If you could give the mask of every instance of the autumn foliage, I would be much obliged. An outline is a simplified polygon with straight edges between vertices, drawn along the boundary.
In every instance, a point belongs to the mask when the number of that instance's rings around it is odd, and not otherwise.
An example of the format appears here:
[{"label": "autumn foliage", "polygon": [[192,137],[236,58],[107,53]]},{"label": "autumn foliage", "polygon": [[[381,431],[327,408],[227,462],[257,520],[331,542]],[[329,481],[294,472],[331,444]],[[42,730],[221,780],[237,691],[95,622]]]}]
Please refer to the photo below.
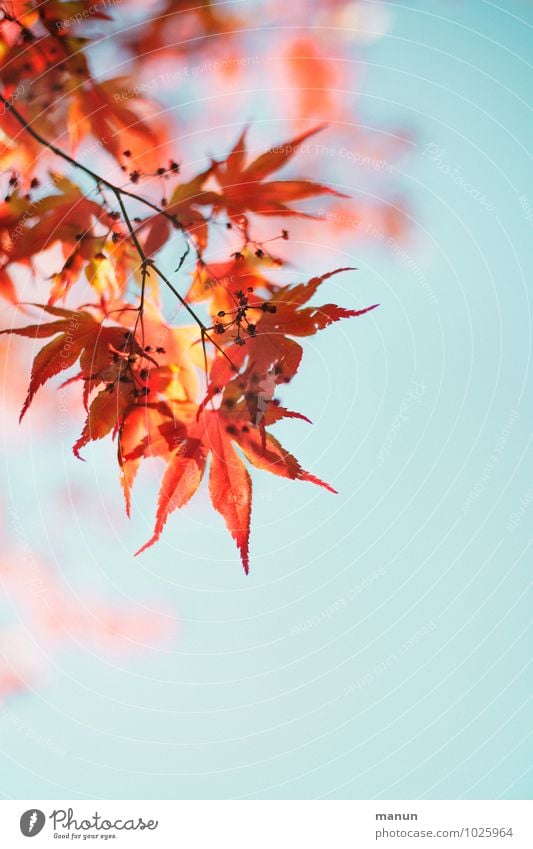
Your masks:
[{"label": "autumn foliage", "polygon": [[[26,414],[36,394],[49,380],[77,385],[87,413],[72,451],[81,459],[93,440],[115,439],[120,479],[129,515],[135,478],[143,459],[154,456],[164,462],[153,535],[141,551],[158,540],[171,513],[187,504],[207,475],[211,504],[222,515],[248,572],[253,469],[335,490],[299,464],[270,431],[281,418],[306,419],[283,405],[277,396],[299,371],[305,339],[343,319],[361,316],[375,307],[336,306],[326,293],[331,275],[356,273],[347,267],[295,283],[282,280],[288,260],[298,268],[298,250],[291,251],[290,223],[295,216],[321,228],[309,200],[346,198],[346,194],[308,176],[283,176],[301,148],[325,128],[315,122],[306,130],[256,156],[249,152],[248,126],[238,133],[233,146],[185,177],[172,142],[172,126],[155,102],[125,78],[93,76],[89,57],[94,24],[122,15],[121,7],[92,6],[89,0],[16,2],[4,5],[0,31],[0,159],[7,184],[0,210],[0,292],[15,308],[13,321],[1,332],[28,338],[38,345],[20,418]],[[172,24],[203,34],[235,27],[234,15],[205,1],[192,17],[186,4],[171,2]],[[148,22],[142,33],[115,35],[137,63],[151,51],[168,52],[162,16]],[[286,55],[304,90],[307,81],[294,57],[308,50],[311,73],[329,75],[317,46],[300,41],[291,46]],[[37,280],[31,304],[20,302],[19,283],[24,271]],[[213,233],[225,235],[226,249],[213,242]],[[185,61],[181,44],[172,61]],[[310,113],[309,97],[301,109]],[[95,155],[79,155],[92,147]]]}]

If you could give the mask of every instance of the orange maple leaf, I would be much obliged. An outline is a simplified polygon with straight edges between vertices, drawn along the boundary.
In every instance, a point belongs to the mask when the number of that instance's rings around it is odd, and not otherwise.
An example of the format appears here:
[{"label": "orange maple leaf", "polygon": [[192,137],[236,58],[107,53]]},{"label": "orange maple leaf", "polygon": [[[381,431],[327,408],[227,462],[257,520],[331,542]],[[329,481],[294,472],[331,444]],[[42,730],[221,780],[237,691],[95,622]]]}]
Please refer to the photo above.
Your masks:
[{"label": "orange maple leaf", "polygon": [[241,291],[235,293],[238,306],[218,319],[217,340],[230,343],[225,348],[226,357],[218,356],[212,364],[208,388],[202,407],[223,389],[222,403],[234,405],[243,397],[255,408],[257,396],[265,382],[272,382],[277,385],[289,382],[297,372],[303,353],[302,346],[291,337],[303,337],[313,335],[338,320],[360,316],[376,308],[377,304],[359,309],[347,309],[330,303],[319,307],[304,306],[314,295],[322,283],[336,274],[353,269],[344,268],[313,278],[306,283],[276,288],[267,302],[263,301],[254,293],[248,295]]},{"label": "orange maple leaf", "polygon": [[244,463],[235,451],[233,442],[240,448],[251,465],[282,477],[312,482],[334,492],[333,488],[302,468],[296,459],[269,433],[265,438],[242,411],[225,412],[208,410],[196,418],[190,405],[180,408],[177,404],[173,411],[173,418],[159,425],[160,439],[153,443],[145,439],[129,456],[132,460],[151,455],[166,456],[167,466],[160,489],[153,537],[137,553],[144,551],[158,540],[171,512],[185,505],[197,491],[205,471],[208,458],[210,455],[209,492],[212,505],[222,516],[239,550],[245,573],[249,572],[249,546],[252,497],[252,481]]},{"label": "orange maple leaf", "polygon": [[225,162],[215,163],[214,174],[222,190],[222,196],[218,207],[225,209],[231,218],[238,218],[248,212],[264,215],[307,215],[303,212],[292,208],[286,205],[292,202],[326,194],[342,197],[347,196],[325,185],[306,180],[278,180],[265,182],[266,178],[287,163],[298,150],[304,141],[322,129],[318,127],[303,133],[290,141],[271,148],[247,165],[246,128],[244,129]]},{"label": "orange maple leaf", "polygon": [[[39,388],[51,378],[69,369],[79,360],[81,371],[77,377],[87,383],[87,393],[101,382],[112,382],[106,369],[113,364],[117,356],[116,351],[123,349],[129,342],[130,333],[125,333],[123,326],[104,326],[86,311],[74,311],[47,305],[40,308],[57,317],[55,321],[0,331],[0,334],[10,333],[35,339],[55,337],[40,350],[34,359],[28,391],[20,416],[21,421]],[[132,349],[138,355],[141,351],[139,346],[134,342]],[[98,407],[104,405],[101,401]]]}]

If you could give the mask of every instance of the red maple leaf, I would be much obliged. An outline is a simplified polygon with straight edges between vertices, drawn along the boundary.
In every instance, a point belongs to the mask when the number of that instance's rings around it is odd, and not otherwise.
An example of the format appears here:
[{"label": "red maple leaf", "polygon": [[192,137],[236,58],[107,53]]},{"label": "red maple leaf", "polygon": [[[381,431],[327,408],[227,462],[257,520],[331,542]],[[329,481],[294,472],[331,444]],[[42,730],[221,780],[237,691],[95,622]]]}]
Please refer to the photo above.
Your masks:
[{"label": "red maple leaf", "polygon": [[[302,468],[296,459],[269,433],[264,440],[258,428],[251,424],[245,410],[236,410],[231,413],[210,410],[204,411],[197,417],[191,405],[175,405],[172,418],[158,422],[159,437],[154,440],[147,436],[123,459],[127,462],[137,462],[141,456],[164,456],[167,464],[160,488],[154,533],[152,537],[137,553],[142,552],[158,540],[170,513],[186,504],[198,489],[210,456],[209,493],[213,507],[223,516],[227,527],[238,547],[245,572],[249,572],[249,545],[252,498],[252,481],[244,463],[235,450],[234,444],[239,447],[251,465],[285,478],[313,482],[335,493],[333,488]],[[130,428],[126,419],[124,429]]]},{"label": "red maple leaf", "polygon": [[215,163],[214,174],[222,190],[222,195],[218,206],[222,209],[226,209],[229,216],[237,219],[249,212],[264,215],[306,215],[303,211],[295,210],[286,204],[326,194],[342,197],[347,197],[332,188],[307,180],[276,180],[266,181],[267,177],[287,163],[299,149],[303,142],[323,128],[317,127],[287,142],[268,150],[247,165],[246,133],[248,129],[243,130],[234,147],[224,162]]}]

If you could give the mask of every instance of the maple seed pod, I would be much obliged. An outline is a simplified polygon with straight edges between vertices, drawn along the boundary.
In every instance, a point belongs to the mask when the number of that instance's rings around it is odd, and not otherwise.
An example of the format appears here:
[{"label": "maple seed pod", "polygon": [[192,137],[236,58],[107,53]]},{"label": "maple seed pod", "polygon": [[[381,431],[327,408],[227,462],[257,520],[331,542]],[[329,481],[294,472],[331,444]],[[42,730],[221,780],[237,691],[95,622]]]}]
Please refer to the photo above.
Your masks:
[{"label": "maple seed pod", "polygon": [[284,229],[283,228],[281,235],[283,240],[288,240],[289,238],[289,234],[288,230]]},{"label": "maple seed pod", "polygon": [[255,253],[256,257],[261,258],[265,257],[264,256],[264,251],[261,249],[257,249]]},{"label": "maple seed pod", "polygon": [[165,354],[166,352],[164,348],[162,347],[157,347],[156,349],[156,353],[161,354]]},{"label": "maple seed pod", "polygon": [[128,150],[123,151],[123,155],[128,158],[131,157],[131,152],[128,148]]},{"label": "maple seed pod", "polygon": [[222,310],[217,313],[217,316],[221,318],[224,317],[225,317],[226,314],[224,310],[223,312]]},{"label": "maple seed pod", "polygon": [[214,327],[216,335],[217,334],[222,334],[225,332],[225,328],[223,324],[218,322],[217,322]]}]

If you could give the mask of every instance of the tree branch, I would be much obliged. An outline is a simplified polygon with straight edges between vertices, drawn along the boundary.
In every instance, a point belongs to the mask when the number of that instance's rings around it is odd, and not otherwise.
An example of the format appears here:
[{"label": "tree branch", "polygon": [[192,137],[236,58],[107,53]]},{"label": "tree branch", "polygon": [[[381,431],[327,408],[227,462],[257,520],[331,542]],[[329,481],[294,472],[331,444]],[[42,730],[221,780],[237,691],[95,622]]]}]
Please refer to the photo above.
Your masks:
[{"label": "tree branch", "polygon": [[[225,351],[210,337],[208,329],[188,303],[158,267],[153,260],[147,256],[138,238],[124,203],[123,196],[133,199],[149,207],[170,220],[179,227],[185,238],[188,239],[186,230],[175,217],[145,198],[121,187],[104,178],[74,158],[36,131],[24,117],[1,92],[0,100],[8,111],[13,115],[26,132],[40,144],[94,180],[98,186],[105,186],[114,194],[120,207],[127,228],[141,261],[142,271],[142,279],[139,312],[141,318],[144,306],[145,288],[148,267],[152,267],[158,276],[181,303],[201,329],[202,341],[207,338],[213,345],[231,364],[233,368],[238,371]],[[180,263],[180,269],[190,247],[187,240],[187,250]]]}]

